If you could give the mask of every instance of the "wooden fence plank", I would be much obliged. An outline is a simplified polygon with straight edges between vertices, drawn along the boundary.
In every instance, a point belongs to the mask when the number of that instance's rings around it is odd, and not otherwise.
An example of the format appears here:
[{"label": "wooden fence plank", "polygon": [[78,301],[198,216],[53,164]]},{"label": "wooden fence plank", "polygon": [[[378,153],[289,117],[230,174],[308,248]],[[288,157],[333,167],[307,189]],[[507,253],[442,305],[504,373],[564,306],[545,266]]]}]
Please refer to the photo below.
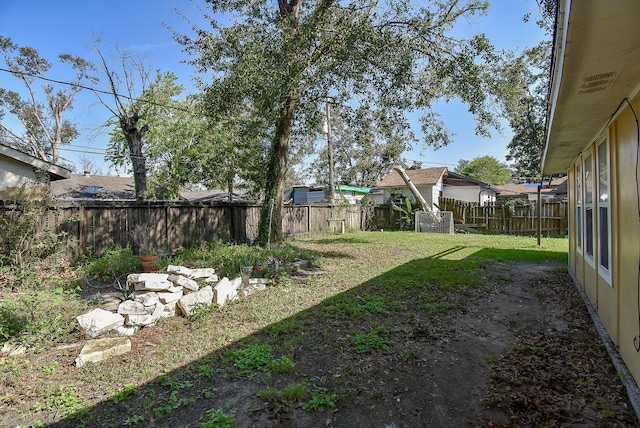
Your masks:
[{"label": "wooden fence plank", "polygon": [[[41,230],[47,229],[47,225],[55,225],[56,232],[63,232],[72,240],[78,242],[78,249],[81,254],[88,252],[99,254],[108,248],[131,246],[136,251],[131,232],[139,225],[145,228],[150,238],[151,245],[156,248],[166,248],[172,251],[180,247],[188,247],[200,241],[222,240],[240,243],[250,243],[257,240],[261,207],[256,205],[236,204],[147,203],[131,202],[107,203],[103,201],[94,203],[60,204],[53,206],[51,211],[41,221]],[[298,236],[324,232],[327,228],[328,220],[337,214],[343,216],[346,225],[359,230],[362,216],[358,206],[334,212],[332,207],[327,205],[285,206],[283,225],[285,235]],[[4,207],[4,214],[10,215],[10,208]],[[55,214],[53,210],[59,210],[61,214]],[[67,218],[74,221],[66,222]]]}]

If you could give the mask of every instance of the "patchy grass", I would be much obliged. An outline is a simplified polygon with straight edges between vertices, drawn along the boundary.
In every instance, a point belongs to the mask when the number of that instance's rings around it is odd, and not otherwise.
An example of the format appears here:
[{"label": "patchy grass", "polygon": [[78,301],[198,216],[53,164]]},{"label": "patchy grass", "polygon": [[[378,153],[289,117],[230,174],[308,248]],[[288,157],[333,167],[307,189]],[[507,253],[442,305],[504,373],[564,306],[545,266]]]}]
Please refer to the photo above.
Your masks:
[{"label": "patchy grass", "polygon": [[[79,340],[73,318],[83,312],[87,306],[73,291],[64,296],[73,302],[70,306],[50,306],[29,316],[28,304],[12,297],[0,306],[7,328],[1,337],[26,338],[24,316],[40,328],[59,314],[64,318],[47,326],[56,339],[31,341],[38,344],[23,358],[0,361],[0,425],[11,426],[58,422],[62,426],[177,426],[234,426],[291,424],[292,418],[307,426],[330,425],[335,417],[346,417],[358,408],[367,409],[369,422],[389,423],[389,412],[405,401],[404,388],[414,388],[415,377],[402,378],[407,367],[419,374],[427,370],[425,353],[446,338],[449,319],[462,312],[473,296],[510,277],[509,266],[515,262],[553,262],[566,265],[567,239],[547,238],[539,249],[534,238],[488,235],[431,235],[402,232],[378,232],[325,236],[295,241],[284,247],[270,250],[214,243],[192,249],[180,249],[169,262],[194,267],[214,267],[222,275],[235,276],[246,263],[263,263],[271,257],[288,268],[267,273],[278,281],[265,292],[220,308],[204,308],[195,319],[169,318],[157,326],[143,329],[134,338],[134,349],[128,354],[78,369],[72,366],[79,347],[53,349],[56,344],[73,344]],[[291,262],[299,258],[308,259],[323,275],[297,276]],[[85,272],[100,272],[117,262],[84,262]],[[547,348],[537,344],[527,345],[534,355]],[[126,254],[111,255],[112,259],[127,261]],[[76,283],[70,280],[63,290],[72,290]],[[412,413],[421,404],[413,402]],[[610,417],[605,407],[600,415]]]}]

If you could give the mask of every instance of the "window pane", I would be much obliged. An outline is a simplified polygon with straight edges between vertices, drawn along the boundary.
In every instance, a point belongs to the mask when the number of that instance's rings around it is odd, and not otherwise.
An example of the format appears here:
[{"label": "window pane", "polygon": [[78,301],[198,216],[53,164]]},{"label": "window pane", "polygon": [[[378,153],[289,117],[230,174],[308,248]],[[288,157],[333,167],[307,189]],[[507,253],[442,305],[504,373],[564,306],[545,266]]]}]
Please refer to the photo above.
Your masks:
[{"label": "window pane", "polygon": [[576,227],[577,231],[576,230],[577,236],[577,246],[578,248],[582,248],[582,212],[581,207],[578,207],[576,212],[577,216],[576,223],[577,223]]},{"label": "window pane", "polygon": [[608,160],[606,143],[601,143],[598,148],[598,194],[599,202],[608,202],[608,196],[609,192],[608,185]]},{"label": "window pane", "polygon": [[585,160],[584,168],[585,178],[585,203],[589,204],[593,203],[593,172],[592,157],[590,154]]},{"label": "window pane", "polygon": [[576,196],[577,204],[581,204],[582,200],[582,184],[581,169],[579,163],[576,167]]},{"label": "window pane", "polygon": [[593,207],[586,207],[585,214],[585,240],[586,252],[588,256],[593,256]]},{"label": "window pane", "polygon": [[605,269],[609,270],[609,242],[608,211],[608,207],[599,207],[599,241],[600,265]]}]

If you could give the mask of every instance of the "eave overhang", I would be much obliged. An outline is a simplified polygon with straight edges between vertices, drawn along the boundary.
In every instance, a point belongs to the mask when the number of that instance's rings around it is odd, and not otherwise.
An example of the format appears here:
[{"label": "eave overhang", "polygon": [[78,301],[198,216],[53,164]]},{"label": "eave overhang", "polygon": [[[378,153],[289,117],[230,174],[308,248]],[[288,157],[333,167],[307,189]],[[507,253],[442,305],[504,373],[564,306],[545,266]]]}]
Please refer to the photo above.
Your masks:
[{"label": "eave overhang", "polygon": [[559,0],[556,26],[547,123],[546,143],[542,159],[542,170],[544,175],[564,173],[580,153],[606,130],[608,123],[627,99],[632,99],[637,93],[640,80],[640,0]]}]

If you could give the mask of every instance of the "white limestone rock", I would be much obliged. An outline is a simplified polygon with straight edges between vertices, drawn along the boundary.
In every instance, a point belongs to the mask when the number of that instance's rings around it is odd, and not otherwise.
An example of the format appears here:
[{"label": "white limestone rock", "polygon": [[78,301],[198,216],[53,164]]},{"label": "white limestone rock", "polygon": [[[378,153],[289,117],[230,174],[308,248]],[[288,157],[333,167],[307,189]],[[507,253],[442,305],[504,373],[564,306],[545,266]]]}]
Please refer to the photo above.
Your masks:
[{"label": "white limestone rock", "polygon": [[265,290],[267,286],[263,283],[255,283],[257,282],[251,283],[251,282],[245,286],[241,287],[240,293],[245,297]]},{"label": "white limestone rock", "polygon": [[145,315],[150,313],[154,309],[152,308],[150,309],[141,303],[136,301],[130,300],[126,300],[121,302],[118,308],[117,312],[122,315]]},{"label": "white limestone rock", "polygon": [[160,318],[164,318],[171,317],[178,315],[180,310],[177,306],[178,301],[174,301],[166,304],[160,304],[156,307],[158,310],[158,307],[162,307],[162,313],[160,314]]},{"label": "white limestone rock", "polygon": [[132,327],[152,325],[156,322],[151,314],[145,314],[141,315],[135,314],[125,314],[125,324]]},{"label": "white limestone rock", "polygon": [[189,277],[193,279],[199,279],[208,278],[214,275],[215,273],[215,269],[213,268],[199,268],[195,269],[191,269],[191,273],[190,273]]},{"label": "white limestone rock", "polygon": [[82,349],[75,361],[77,367],[81,367],[90,362],[96,363],[117,355],[121,355],[131,351],[131,341],[127,338],[117,337],[119,338],[106,338],[96,339],[88,341]]},{"label": "white limestone rock", "polygon": [[154,306],[159,302],[159,298],[157,292],[136,292],[133,297],[133,301],[141,303],[144,307],[150,307]]},{"label": "white limestone rock", "polygon": [[124,317],[120,314],[113,313],[99,308],[97,308],[89,312],[81,315],[75,318],[85,332],[92,337],[96,337],[109,331],[124,325]]},{"label": "white limestone rock", "polygon": [[184,288],[181,286],[177,286],[174,284],[173,286],[166,290],[166,292],[172,293],[176,293],[182,291],[183,291]]},{"label": "white limestone rock", "polygon": [[137,332],[138,328],[136,327],[131,327],[121,326],[111,331],[113,331],[114,332],[116,336],[123,337],[128,337],[132,336]]},{"label": "white limestone rock", "polygon": [[210,286],[206,286],[201,289],[195,292],[190,293],[184,296],[179,300],[177,304],[180,309],[185,316],[189,317],[194,314],[195,308],[199,305],[211,305],[213,298],[213,290]]},{"label": "white limestone rock", "polygon": [[183,296],[183,289],[181,288],[176,292],[158,292],[157,294],[159,298],[160,303],[162,304],[166,304],[172,302],[176,302],[182,298]]},{"label": "white limestone rock", "polygon": [[174,287],[173,283],[167,280],[150,280],[146,281],[134,283],[134,289],[137,291],[166,291]]},{"label": "white limestone rock", "polygon": [[192,272],[192,270],[184,266],[169,265],[167,268],[167,272],[170,274],[175,274],[185,276],[190,276]]},{"label": "white limestone rock", "polygon": [[240,276],[232,281],[225,277],[219,281],[215,287],[216,295],[216,305],[222,306],[229,302],[231,302],[237,298],[239,288],[242,284],[242,279]]},{"label": "white limestone rock", "polygon": [[179,275],[171,274],[173,275],[169,275],[168,280],[177,286],[179,286],[192,291],[197,291],[199,288],[199,284],[195,280]]},{"label": "white limestone rock", "polygon": [[148,281],[151,282],[158,282],[167,281],[168,277],[168,274],[160,273],[135,273],[127,275],[127,283],[139,283]]},{"label": "white limestone rock", "polygon": [[5,343],[0,351],[0,357],[15,357],[24,355],[26,352],[26,346],[15,342],[10,341]]},{"label": "white limestone rock", "polygon": [[215,274],[211,276],[204,279],[204,282],[208,284],[211,283],[215,283],[219,282],[219,278],[217,274]]}]

